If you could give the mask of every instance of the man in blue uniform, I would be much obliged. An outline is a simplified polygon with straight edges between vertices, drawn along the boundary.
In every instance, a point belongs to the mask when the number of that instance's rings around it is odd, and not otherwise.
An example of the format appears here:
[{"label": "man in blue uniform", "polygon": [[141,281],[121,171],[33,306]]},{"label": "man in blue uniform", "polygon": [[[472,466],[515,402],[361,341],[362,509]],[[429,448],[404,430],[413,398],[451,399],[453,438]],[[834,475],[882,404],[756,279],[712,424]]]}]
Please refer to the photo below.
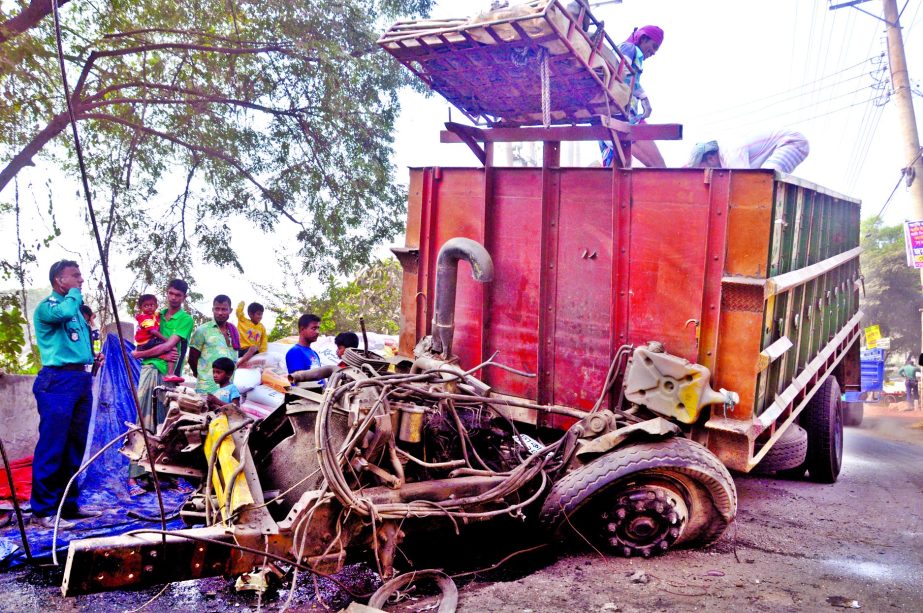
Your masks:
[{"label": "man in blue uniform", "polygon": [[[53,527],[56,513],[67,483],[80,466],[85,449],[92,404],[92,376],[90,370],[94,360],[90,330],[79,309],[83,303],[81,291],[83,281],[78,263],[63,259],[51,266],[49,277],[53,291],[34,311],[34,321],[37,342],[43,365],[33,385],[40,419],[39,438],[34,451],[31,503],[33,523],[46,528]],[[97,516],[98,512],[83,510],[77,506],[78,488],[72,487],[63,507],[60,527],[68,528],[74,525],[66,519],[82,519]]]}]

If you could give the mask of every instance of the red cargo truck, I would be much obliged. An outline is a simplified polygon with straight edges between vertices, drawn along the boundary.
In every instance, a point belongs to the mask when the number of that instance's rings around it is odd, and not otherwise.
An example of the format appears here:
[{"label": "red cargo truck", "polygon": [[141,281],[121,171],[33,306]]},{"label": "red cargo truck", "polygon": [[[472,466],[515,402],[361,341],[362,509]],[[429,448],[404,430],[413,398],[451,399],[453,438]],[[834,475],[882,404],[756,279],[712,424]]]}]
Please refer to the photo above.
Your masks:
[{"label": "red cargo truck", "polygon": [[[843,434],[841,391],[859,389],[859,203],[812,184],[763,170],[570,168],[560,166],[560,142],[609,140],[618,166],[628,166],[634,140],[681,137],[680,126],[629,125],[611,117],[630,114],[633,71],[583,4],[571,11],[559,0],[532,0],[470,19],[397,23],[378,43],[484,128],[449,124],[442,140],[467,144],[480,162],[472,168],[420,168],[411,170],[405,246],[395,250],[404,268],[400,357],[393,362],[350,349],[337,372],[296,374],[283,406],[257,423],[231,406],[213,412],[188,389],[164,391],[168,417],[158,433],[130,433],[125,453],[159,472],[201,478],[201,484],[180,512],[187,524],[205,527],[162,535],[150,528],[119,537],[71,541],[63,587],[65,595],[221,574],[272,575],[267,556],[291,570],[335,571],[349,559],[373,557],[386,577],[400,568],[399,545],[407,532],[461,530],[466,523],[513,516],[562,539],[584,537],[612,554],[649,556],[676,546],[713,543],[733,520],[738,502],[730,470],[784,472],[832,483],[841,467]],[[510,168],[494,165],[494,143],[532,140],[544,142],[542,167]],[[324,390],[298,381],[327,377]],[[474,282],[458,272],[461,261],[468,261]]]}]

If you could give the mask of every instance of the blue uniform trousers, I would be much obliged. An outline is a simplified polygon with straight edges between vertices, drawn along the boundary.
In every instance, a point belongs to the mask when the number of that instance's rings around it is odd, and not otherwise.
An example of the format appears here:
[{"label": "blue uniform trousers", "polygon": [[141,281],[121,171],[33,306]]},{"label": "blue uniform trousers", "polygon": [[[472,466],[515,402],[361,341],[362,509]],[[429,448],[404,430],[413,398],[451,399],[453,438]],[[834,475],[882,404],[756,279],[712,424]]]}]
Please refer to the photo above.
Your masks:
[{"label": "blue uniform trousers", "polygon": [[[85,449],[92,407],[92,377],[90,373],[79,371],[70,371],[46,367],[41,369],[34,382],[33,389],[40,417],[39,436],[34,452],[31,503],[33,515],[48,516],[55,514],[67,483],[80,466]],[[76,486],[72,486],[65,504],[65,508],[76,508],[78,495]]]}]

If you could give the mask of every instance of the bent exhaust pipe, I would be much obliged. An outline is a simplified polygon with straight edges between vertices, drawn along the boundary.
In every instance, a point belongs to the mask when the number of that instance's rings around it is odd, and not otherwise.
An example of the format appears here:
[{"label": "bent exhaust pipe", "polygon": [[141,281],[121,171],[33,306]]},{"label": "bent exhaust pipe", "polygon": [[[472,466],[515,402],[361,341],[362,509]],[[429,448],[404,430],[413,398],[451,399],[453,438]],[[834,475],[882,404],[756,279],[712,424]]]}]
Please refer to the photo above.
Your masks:
[{"label": "bent exhaust pipe", "polygon": [[443,245],[438,253],[435,292],[435,307],[432,328],[432,350],[443,355],[447,359],[451,358],[454,333],[454,316],[457,288],[458,264],[459,260],[465,260],[470,264],[473,278],[477,281],[485,283],[493,280],[493,265],[491,257],[485,248],[477,242],[468,238],[457,237],[449,239]]}]

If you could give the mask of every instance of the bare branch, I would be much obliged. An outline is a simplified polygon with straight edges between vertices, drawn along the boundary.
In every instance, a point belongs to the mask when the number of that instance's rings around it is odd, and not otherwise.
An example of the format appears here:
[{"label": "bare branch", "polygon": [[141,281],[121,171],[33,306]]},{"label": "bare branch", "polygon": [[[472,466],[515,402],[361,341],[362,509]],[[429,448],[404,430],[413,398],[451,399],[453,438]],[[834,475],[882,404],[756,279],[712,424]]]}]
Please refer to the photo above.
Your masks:
[{"label": "bare branch", "polygon": [[111,115],[99,113],[84,113],[81,118],[112,122],[168,141],[190,150],[224,162],[231,166],[260,191],[264,198],[268,200],[279,213],[303,229],[307,229],[304,224],[287,211],[284,206],[269,189],[264,186],[245,168],[234,158],[213,148],[187,142],[175,136]]},{"label": "bare branch", "polygon": [[22,149],[14,156],[0,172],[0,193],[23,167],[33,165],[32,158],[49,142],[63,131],[69,123],[68,113],[64,112],[57,115]]},{"label": "bare branch", "polygon": [[[19,13],[0,24],[0,43],[3,43],[27,31],[35,26],[43,19],[52,13],[53,7],[52,0],[32,0],[28,6]],[[66,4],[69,0],[58,0],[59,6]]]},{"label": "bare branch", "polygon": [[226,104],[232,106],[238,106],[255,110],[278,116],[297,116],[298,111],[289,111],[267,107],[244,100],[225,98],[214,96],[201,95],[197,99],[180,99],[134,98],[112,98],[83,105],[86,110],[92,110],[108,106],[123,104],[177,105],[193,105],[199,103]]},{"label": "bare branch", "polygon": [[102,37],[105,39],[110,39],[131,38],[138,41],[137,36],[147,34],[172,34],[198,37],[242,45],[254,45],[261,46],[279,44],[284,44],[271,41],[240,40],[221,36],[203,31],[162,28],[148,28],[107,34]]}]

